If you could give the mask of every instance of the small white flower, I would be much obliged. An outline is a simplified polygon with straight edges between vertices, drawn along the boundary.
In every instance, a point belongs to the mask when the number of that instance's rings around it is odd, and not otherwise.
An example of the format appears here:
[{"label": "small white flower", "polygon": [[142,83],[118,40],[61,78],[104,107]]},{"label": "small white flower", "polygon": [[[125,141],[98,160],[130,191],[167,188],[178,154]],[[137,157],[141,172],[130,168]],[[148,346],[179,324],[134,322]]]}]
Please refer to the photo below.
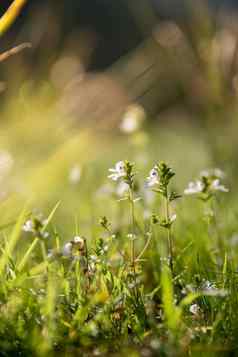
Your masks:
[{"label": "small white flower", "polygon": [[200,307],[196,304],[192,304],[189,309],[190,312],[194,315],[198,315],[199,311],[200,311]]},{"label": "small white flower", "polygon": [[225,173],[220,169],[218,168],[214,168],[216,169],[211,169],[203,170],[200,172],[200,176],[203,177],[216,177],[221,179],[225,177]]},{"label": "small white flower", "polygon": [[229,192],[229,191],[225,186],[221,184],[219,179],[215,179],[211,184],[211,186],[210,186],[212,190],[217,191],[225,192]]},{"label": "small white flower", "polygon": [[63,256],[70,256],[72,255],[72,251],[73,245],[71,242],[67,242],[64,246],[62,252]]},{"label": "small white flower", "polygon": [[204,185],[202,181],[198,180],[194,182],[189,182],[188,187],[184,190],[184,194],[188,195],[193,194],[201,193],[203,190],[204,189]]},{"label": "small white flower", "polygon": [[137,118],[132,116],[125,116],[120,126],[120,130],[128,134],[131,133],[135,132],[139,127]]},{"label": "small white flower", "polygon": [[203,280],[202,288],[207,291],[214,289],[216,289],[216,287],[215,283],[208,281],[210,280],[205,280],[204,282]]},{"label": "small white flower", "polygon": [[23,231],[28,232],[34,232],[34,225],[32,220],[27,220],[24,224],[22,228]]},{"label": "small white flower", "polygon": [[150,343],[151,348],[154,350],[158,350],[160,348],[161,344],[159,340],[160,339],[152,339]]},{"label": "small white flower", "polygon": [[110,172],[112,173],[107,177],[115,181],[116,181],[121,178],[126,176],[125,163],[122,161],[120,161],[116,163],[115,168],[110,168],[109,171]]},{"label": "small white flower", "polygon": [[73,240],[75,244],[83,243],[84,242],[83,238],[82,238],[79,236],[75,236]]},{"label": "small white flower", "polygon": [[75,236],[73,240],[73,243],[79,247],[79,249],[83,249],[84,247],[84,245],[85,243],[83,238],[79,236]]},{"label": "small white flower", "polygon": [[219,178],[221,178],[221,179],[225,177],[225,173],[220,169],[219,168],[215,168],[214,171],[214,175]]},{"label": "small white flower", "polygon": [[148,177],[147,178],[147,185],[150,187],[152,187],[159,184],[159,178],[158,169],[156,165],[150,172]]},{"label": "small white flower", "polygon": [[99,260],[96,255],[90,255],[90,257],[91,261],[95,263],[99,261]]},{"label": "small white flower", "polygon": [[175,221],[177,217],[176,214],[174,214],[170,217],[170,221],[171,223]]},{"label": "small white flower", "polygon": [[76,184],[80,181],[81,175],[81,168],[77,165],[75,165],[75,166],[71,168],[69,175],[69,180],[72,184]]},{"label": "small white flower", "polygon": [[45,231],[41,233],[42,238],[46,239],[49,238],[49,232]]},{"label": "small white flower", "polygon": [[145,118],[145,113],[144,109],[140,106],[136,105],[130,106],[123,118],[119,128],[120,128],[121,131],[127,134],[131,134],[131,133],[135,132],[140,129],[141,125]]},{"label": "small white flower", "polygon": [[135,240],[136,239],[136,235],[131,233],[129,233],[128,235],[127,233],[127,238],[131,240]]}]

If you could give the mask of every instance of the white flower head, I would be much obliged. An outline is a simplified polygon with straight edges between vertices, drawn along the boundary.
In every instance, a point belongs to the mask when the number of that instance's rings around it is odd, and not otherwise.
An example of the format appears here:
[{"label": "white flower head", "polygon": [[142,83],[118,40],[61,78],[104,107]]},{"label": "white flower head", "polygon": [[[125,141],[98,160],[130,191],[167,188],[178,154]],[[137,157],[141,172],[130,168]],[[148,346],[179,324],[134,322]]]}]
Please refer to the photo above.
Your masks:
[{"label": "white flower head", "polygon": [[221,179],[225,177],[225,173],[220,169],[219,168],[215,168],[214,170],[214,174],[216,177]]},{"label": "white flower head", "polygon": [[127,238],[130,240],[135,240],[137,238],[135,234],[131,233],[129,233],[128,235],[127,233]]},{"label": "white flower head", "polygon": [[202,181],[198,180],[194,182],[189,182],[188,187],[184,190],[184,194],[188,195],[200,193],[203,191],[204,187],[204,185]]},{"label": "white flower head", "polygon": [[22,227],[22,230],[25,232],[34,232],[34,224],[32,220],[27,220]]},{"label": "white flower head", "polygon": [[79,236],[75,236],[73,240],[73,243],[79,247],[79,249],[83,249],[84,247],[84,245],[85,243],[83,238]]},{"label": "white flower head", "polygon": [[227,188],[223,185],[221,184],[219,179],[216,179],[212,181],[211,186],[210,185],[211,190],[215,191],[228,192],[229,192],[228,188]]},{"label": "white flower head", "polygon": [[147,185],[150,187],[152,187],[159,184],[159,177],[158,168],[159,167],[155,166],[154,167],[150,172],[148,177],[147,178]]},{"label": "white flower head", "polygon": [[67,242],[64,246],[62,250],[63,257],[64,256],[66,256],[67,257],[72,255],[72,250],[73,246],[72,242]]},{"label": "white flower head", "polygon": [[145,117],[145,112],[143,108],[141,106],[137,105],[133,105],[132,107],[131,105],[125,114],[119,127],[121,131],[127,134],[130,134],[135,132],[139,130],[143,121],[144,121]]},{"label": "white flower head", "polygon": [[174,214],[170,217],[170,221],[171,223],[175,221],[177,217],[177,216],[178,215]]},{"label": "white flower head", "polygon": [[190,312],[194,315],[198,315],[200,310],[200,307],[196,304],[192,304],[189,309]]},{"label": "white flower head", "polygon": [[81,168],[77,165],[76,165],[72,167],[69,173],[69,179],[70,183],[75,184],[76,184],[80,181],[81,175]]},{"label": "white flower head", "polygon": [[225,177],[225,173],[220,169],[218,168],[214,168],[216,169],[212,169],[202,170],[200,173],[200,177],[214,177],[219,178],[221,179]]},{"label": "white flower head", "polygon": [[113,181],[117,181],[117,180],[126,176],[126,166],[124,162],[122,161],[120,161],[116,163],[115,168],[110,168],[108,171],[112,173],[107,177],[109,178],[113,180]]}]

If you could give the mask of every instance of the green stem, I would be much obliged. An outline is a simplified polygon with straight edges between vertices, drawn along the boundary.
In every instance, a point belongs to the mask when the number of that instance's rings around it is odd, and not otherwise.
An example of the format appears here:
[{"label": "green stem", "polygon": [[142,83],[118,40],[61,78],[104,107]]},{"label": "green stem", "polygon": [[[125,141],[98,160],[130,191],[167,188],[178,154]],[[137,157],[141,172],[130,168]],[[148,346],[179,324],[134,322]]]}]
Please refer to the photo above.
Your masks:
[{"label": "green stem", "polygon": [[[173,277],[174,273],[173,275],[174,268],[173,259],[173,245],[171,232],[171,228],[170,225],[167,229],[167,238],[168,244],[169,260],[169,264],[171,271]],[[165,205],[166,221],[168,222],[170,218],[169,211],[169,202],[168,193],[166,190]]]},{"label": "green stem", "polygon": [[133,270],[133,274],[135,287],[135,295],[137,295],[136,281],[136,277],[135,256],[135,244],[134,240],[135,236],[135,215],[134,202],[133,191],[131,187],[130,189],[130,195],[131,213],[131,224],[132,230],[131,249],[131,265]]},{"label": "green stem", "polygon": [[218,248],[219,249],[221,254],[223,253],[224,249],[224,244],[221,235],[220,235],[217,221],[217,217],[215,203],[215,197],[211,199],[211,208],[213,215],[213,221],[214,229],[216,236]]},{"label": "green stem", "polygon": [[146,251],[152,239],[152,232],[147,233],[149,234],[149,237],[146,242],[142,250],[135,260],[136,262],[139,261]]}]

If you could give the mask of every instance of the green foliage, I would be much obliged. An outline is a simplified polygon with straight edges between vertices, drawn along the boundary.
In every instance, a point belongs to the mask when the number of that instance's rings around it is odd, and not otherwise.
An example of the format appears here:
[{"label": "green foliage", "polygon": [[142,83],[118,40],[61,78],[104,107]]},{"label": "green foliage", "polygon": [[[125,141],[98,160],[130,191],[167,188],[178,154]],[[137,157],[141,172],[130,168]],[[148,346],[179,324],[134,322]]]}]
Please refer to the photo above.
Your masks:
[{"label": "green foliage", "polygon": [[[135,165],[127,161],[120,161],[111,172],[110,178],[115,182],[115,189],[122,183],[126,184],[124,194],[125,200],[117,200],[117,206],[125,205],[125,214],[129,217],[125,222],[118,224],[115,215],[101,217],[99,223],[91,228],[95,231],[94,238],[80,236],[80,228],[76,221],[75,236],[63,243],[54,223],[54,218],[60,208],[59,203],[55,205],[46,219],[35,213],[30,213],[25,208],[10,232],[11,226],[7,225],[2,228],[5,238],[1,244],[0,270],[1,274],[0,297],[1,307],[0,330],[0,347],[3,355],[33,355],[82,354],[125,355],[147,350],[150,355],[196,355],[197,350],[215,346],[217,350],[227,350],[232,351],[237,334],[237,324],[234,319],[236,314],[238,301],[235,292],[237,279],[230,245],[219,245],[220,228],[217,224],[218,216],[218,209],[214,210],[215,220],[204,220],[197,206],[196,223],[192,223],[191,218],[178,219],[174,229],[173,224],[176,219],[174,202],[186,211],[184,203],[176,200],[181,196],[170,190],[170,184],[175,172],[166,164],[162,162],[155,166],[147,180],[147,185],[141,181],[139,171],[136,177],[140,184],[135,185]],[[144,193],[154,191],[153,210],[157,210],[158,214],[152,212],[149,218],[143,218],[145,208]],[[215,197],[228,190],[219,184]],[[208,190],[217,178],[210,176]],[[196,242],[197,233],[203,243]],[[163,237],[167,231],[168,245]],[[211,201],[203,200],[205,205]]]}]

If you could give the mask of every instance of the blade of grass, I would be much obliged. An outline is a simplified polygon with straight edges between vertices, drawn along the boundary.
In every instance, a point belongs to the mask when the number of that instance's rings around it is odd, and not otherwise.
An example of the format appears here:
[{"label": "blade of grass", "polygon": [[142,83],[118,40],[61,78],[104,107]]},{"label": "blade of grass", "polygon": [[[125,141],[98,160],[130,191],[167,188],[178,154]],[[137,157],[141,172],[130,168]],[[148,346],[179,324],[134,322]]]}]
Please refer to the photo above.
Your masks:
[{"label": "blade of grass", "polygon": [[22,226],[24,222],[26,216],[27,210],[27,208],[25,207],[19,217],[13,229],[9,239],[8,243],[6,247],[6,254],[3,254],[0,259],[0,274],[1,276],[3,272],[6,265],[8,261],[11,257],[18,240],[20,238],[20,234],[22,229]]},{"label": "blade of grass", "polygon": [[17,268],[19,272],[21,272],[25,266],[32,252],[35,248],[38,242],[39,242],[39,238],[35,238],[31,245],[30,246],[27,250],[19,264]]}]

